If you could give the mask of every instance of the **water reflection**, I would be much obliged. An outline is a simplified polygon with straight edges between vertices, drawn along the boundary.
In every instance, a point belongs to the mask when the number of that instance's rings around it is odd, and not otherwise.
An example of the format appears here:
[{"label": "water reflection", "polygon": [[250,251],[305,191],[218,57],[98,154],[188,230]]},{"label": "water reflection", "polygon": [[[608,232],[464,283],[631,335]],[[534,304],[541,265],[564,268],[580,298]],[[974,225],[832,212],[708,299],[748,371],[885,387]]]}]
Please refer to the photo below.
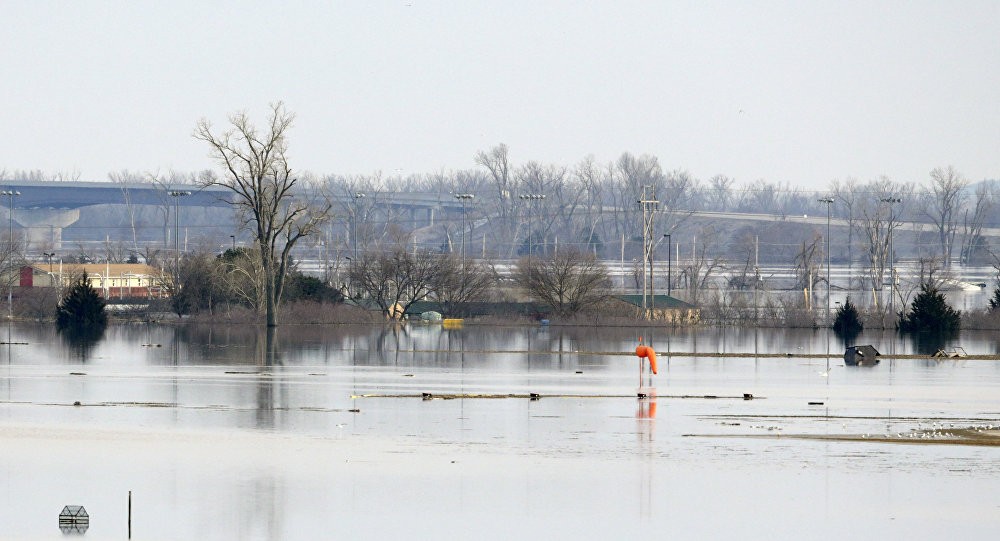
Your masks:
[{"label": "water reflection", "polygon": [[906,335],[910,341],[915,352],[919,354],[932,355],[941,350],[945,349],[955,342],[959,334],[958,332],[950,331],[932,332],[925,331],[921,332],[916,332]]},{"label": "water reflection", "polygon": [[[14,347],[5,410],[0,478],[19,501],[0,506],[5,536],[34,539],[58,536],[47,514],[40,522],[10,509],[41,508],[40,500],[78,486],[97,496],[138,489],[161,516],[181,517],[163,524],[160,537],[211,539],[323,538],[331,532],[356,538],[453,537],[460,531],[491,539],[522,537],[544,531],[552,538],[622,538],[660,530],[683,538],[716,537],[736,530],[753,539],[773,536],[773,524],[760,524],[761,516],[781,516],[786,535],[807,538],[817,530],[832,538],[899,537],[896,516],[903,507],[872,506],[846,523],[823,502],[851,501],[859,492],[904,494],[915,533],[938,524],[942,497],[971,517],[991,516],[996,504],[988,497],[1000,478],[994,448],[801,441],[784,435],[905,434],[921,422],[995,423],[995,390],[1000,378],[1000,363],[956,360],[903,359],[891,373],[885,363],[866,370],[827,365],[819,358],[668,357],[665,352],[823,352],[839,348],[836,337],[822,330],[521,327],[359,326],[259,328],[226,327],[112,326],[80,371],[51,326],[14,326],[14,338],[30,345]],[[101,518],[86,535],[111,538],[107,524],[125,525],[117,505],[89,496]],[[541,398],[420,400],[419,393],[541,393]],[[639,373],[635,347],[639,336],[656,349],[661,362],[658,376]],[[989,520],[955,521],[940,519],[963,538],[987,538],[996,525]],[[860,340],[886,350],[913,351],[910,341],[891,332],[863,335]],[[989,352],[997,342],[992,334],[963,333],[958,339],[970,353]],[[738,395],[748,392],[766,400],[680,399],[676,396]],[[382,393],[396,398],[355,398],[357,393]]]},{"label": "water reflection", "polygon": [[260,429],[273,429],[275,425],[275,381],[280,379],[276,373],[282,364],[278,339],[278,329],[273,326],[258,330],[255,337],[257,374],[256,423],[256,427]]},{"label": "water reflection", "polygon": [[82,364],[86,364],[91,357],[95,348],[104,337],[105,329],[103,326],[98,328],[84,328],[80,329],[72,328],[63,329],[57,332],[66,345],[72,359],[78,361]]}]

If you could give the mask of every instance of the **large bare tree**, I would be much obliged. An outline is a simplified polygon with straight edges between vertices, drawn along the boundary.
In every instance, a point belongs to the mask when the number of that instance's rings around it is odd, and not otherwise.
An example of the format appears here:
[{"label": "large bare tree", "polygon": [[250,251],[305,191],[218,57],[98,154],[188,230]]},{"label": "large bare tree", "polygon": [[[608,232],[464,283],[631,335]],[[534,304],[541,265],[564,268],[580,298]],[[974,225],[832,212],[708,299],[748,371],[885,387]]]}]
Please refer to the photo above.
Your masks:
[{"label": "large bare tree", "polygon": [[933,223],[938,234],[938,241],[942,258],[946,268],[951,268],[953,248],[959,223],[958,216],[966,198],[965,189],[969,182],[950,165],[946,168],[936,168],[930,172],[930,190],[926,203],[926,213]]},{"label": "large bare tree", "polygon": [[514,276],[518,284],[533,297],[552,307],[555,314],[561,317],[569,317],[581,311],[594,306],[606,297],[611,284],[606,270],[593,254],[574,249],[566,249],[547,257],[523,258],[518,261]]},{"label": "large bare tree", "polygon": [[437,261],[438,272],[434,273],[431,278],[431,296],[440,303],[442,310],[446,316],[461,316],[468,315],[467,311],[463,308],[467,303],[487,300],[490,292],[496,285],[498,281],[496,274],[492,266],[483,261],[471,259],[467,260],[456,254],[452,253],[438,256]]},{"label": "large bare tree", "polygon": [[992,213],[996,198],[994,182],[983,181],[976,188],[974,207],[970,217],[970,209],[966,208],[964,212],[963,223],[963,240],[961,252],[962,263],[967,265],[983,259],[987,255],[988,245],[982,233],[985,222]]},{"label": "large bare tree", "polygon": [[349,273],[352,290],[363,294],[381,309],[382,313],[389,318],[401,318],[413,303],[425,299],[430,295],[442,269],[441,257],[426,250],[408,251],[405,242],[397,242],[395,246],[383,251],[367,251],[360,254],[359,259],[352,262]]},{"label": "large bare tree", "polygon": [[233,202],[240,211],[244,226],[251,230],[260,255],[264,278],[264,298],[266,323],[269,328],[277,325],[277,316],[291,249],[302,238],[315,232],[330,212],[330,202],[311,200],[304,191],[296,192],[297,179],[288,163],[287,154],[288,145],[287,134],[293,123],[294,115],[286,109],[282,101],[271,104],[266,127],[260,131],[246,112],[237,112],[229,116],[231,128],[218,134],[214,133],[208,119],[201,119],[196,126],[194,137],[207,143],[211,150],[209,154],[223,166],[224,172],[220,178],[212,174],[203,175],[200,182],[205,186],[214,185],[226,187],[233,192]]},{"label": "large bare tree", "polygon": [[517,177],[512,170],[509,158],[509,150],[507,145],[501,143],[488,151],[479,151],[475,157],[475,163],[487,170],[492,181],[495,194],[486,200],[494,207],[487,217],[489,224],[488,230],[494,238],[494,242],[499,246],[506,242],[512,243],[505,251],[507,257],[513,255],[517,228],[518,190],[519,186]]}]

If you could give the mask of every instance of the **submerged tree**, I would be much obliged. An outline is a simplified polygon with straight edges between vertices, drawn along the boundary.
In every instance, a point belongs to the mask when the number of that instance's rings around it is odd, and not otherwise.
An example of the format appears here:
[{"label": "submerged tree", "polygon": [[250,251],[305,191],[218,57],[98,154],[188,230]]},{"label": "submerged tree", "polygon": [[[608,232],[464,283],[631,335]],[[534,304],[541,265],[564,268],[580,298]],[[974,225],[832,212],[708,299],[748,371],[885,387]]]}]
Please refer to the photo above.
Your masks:
[{"label": "submerged tree", "polygon": [[212,155],[224,168],[223,177],[207,175],[201,179],[202,184],[221,186],[230,189],[234,196],[233,200],[246,226],[253,234],[263,270],[263,297],[267,326],[276,326],[278,309],[289,264],[289,254],[296,243],[302,238],[315,232],[320,224],[326,219],[331,206],[329,202],[310,203],[301,192],[295,193],[298,181],[288,162],[286,133],[292,125],[294,115],[286,110],[282,102],[272,104],[266,130],[259,131],[244,111],[230,116],[231,129],[220,134],[213,133],[211,124],[203,118],[198,123],[193,137],[209,144]]},{"label": "submerged tree", "polygon": [[447,316],[460,316],[467,315],[465,308],[467,303],[486,300],[491,290],[497,283],[496,273],[490,265],[484,262],[472,260],[466,261],[454,254],[446,254],[439,258],[439,271],[433,275],[431,289],[433,299],[439,302],[443,313]]},{"label": "submerged tree", "polygon": [[590,253],[567,249],[549,257],[541,258],[521,259],[517,264],[514,277],[518,284],[532,296],[551,307],[557,316],[568,317],[597,304],[606,297],[610,282],[606,268]]},{"label": "submerged tree", "polygon": [[58,330],[72,336],[87,337],[99,337],[103,332],[107,323],[107,315],[105,309],[105,302],[90,284],[87,275],[83,274],[80,279],[75,282],[57,306],[56,322]]},{"label": "submerged tree", "polygon": [[833,327],[835,333],[847,342],[851,342],[863,329],[863,325],[858,310],[848,297],[843,304],[837,309]]},{"label": "submerged tree", "polygon": [[401,318],[413,303],[425,299],[431,292],[438,275],[442,271],[438,255],[427,251],[408,251],[404,243],[400,243],[391,249],[380,252],[368,251],[361,254],[358,260],[353,260],[349,270],[350,288],[353,295],[365,297],[380,308],[385,316],[391,318]]},{"label": "submerged tree", "polygon": [[909,312],[900,318],[900,329],[906,332],[953,333],[959,329],[961,320],[960,312],[953,309],[947,302],[943,294],[938,291],[933,285],[925,283],[921,286],[921,290],[914,299]]}]

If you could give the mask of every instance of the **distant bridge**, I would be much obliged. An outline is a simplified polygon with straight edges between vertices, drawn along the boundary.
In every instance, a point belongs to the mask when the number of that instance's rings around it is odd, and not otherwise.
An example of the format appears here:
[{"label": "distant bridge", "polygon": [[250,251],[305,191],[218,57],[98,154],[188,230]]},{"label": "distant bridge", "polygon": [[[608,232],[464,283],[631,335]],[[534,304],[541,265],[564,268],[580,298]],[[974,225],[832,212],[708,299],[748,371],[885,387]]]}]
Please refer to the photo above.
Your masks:
[{"label": "distant bridge", "polygon": [[[0,219],[6,218],[24,228],[29,241],[48,240],[58,247],[61,241],[61,230],[79,220],[79,208],[98,205],[138,205],[222,208],[232,207],[233,193],[226,188],[217,186],[205,187],[184,184],[168,185],[146,183],[124,184],[108,182],[9,181],[0,183],[0,189],[13,194],[0,196]],[[374,192],[364,196],[375,206],[387,209],[391,208],[409,213],[415,228],[433,224],[438,211],[456,212],[477,207],[477,200],[461,201],[448,192]],[[825,215],[787,215],[752,213],[697,211],[691,214],[699,219],[794,223],[824,226],[828,223]],[[904,222],[899,230],[912,232],[933,231],[933,225],[924,223]],[[347,193],[334,196],[336,202],[347,208],[356,203],[354,194]],[[849,226],[847,220],[832,217],[829,221],[831,227],[841,228]],[[983,228],[982,236],[1000,237],[1000,227]],[[190,191],[190,195],[175,198],[168,195],[171,190]]]}]

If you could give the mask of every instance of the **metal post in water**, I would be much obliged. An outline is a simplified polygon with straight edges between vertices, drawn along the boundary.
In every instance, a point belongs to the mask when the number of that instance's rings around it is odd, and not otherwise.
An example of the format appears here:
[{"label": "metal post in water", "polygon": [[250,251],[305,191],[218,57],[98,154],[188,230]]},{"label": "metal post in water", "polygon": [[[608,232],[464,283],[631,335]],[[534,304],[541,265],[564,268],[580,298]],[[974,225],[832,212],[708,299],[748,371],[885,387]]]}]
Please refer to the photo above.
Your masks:
[{"label": "metal post in water", "polygon": [[128,492],[128,538],[131,539],[131,525],[132,503],[132,492],[130,489]]}]

